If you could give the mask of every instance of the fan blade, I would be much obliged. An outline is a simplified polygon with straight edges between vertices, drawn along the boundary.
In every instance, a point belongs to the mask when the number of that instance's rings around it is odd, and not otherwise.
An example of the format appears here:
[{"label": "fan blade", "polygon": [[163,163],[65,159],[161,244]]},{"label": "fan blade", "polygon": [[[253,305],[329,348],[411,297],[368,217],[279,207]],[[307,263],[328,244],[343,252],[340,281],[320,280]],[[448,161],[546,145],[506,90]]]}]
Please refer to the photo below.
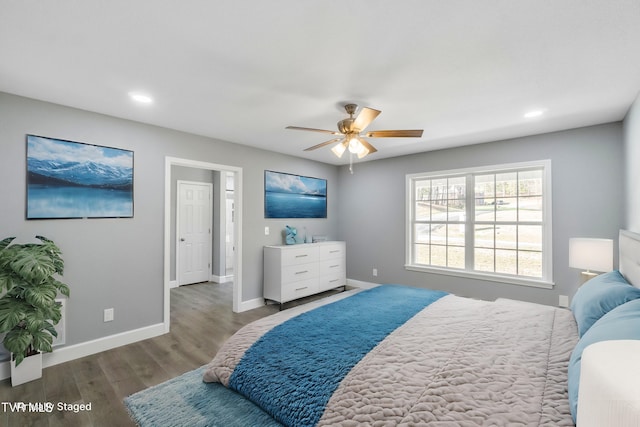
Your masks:
[{"label": "fan blade", "polygon": [[423,130],[378,130],[374,131],[366,132],[364,136],[369,137],[375,138],[398,137],[421,137],[423,133]]},{"label": "fan blade", "polygon": [[344,138],[334,138],[334,139],[327,141],[305,149],[304,151],[311,151],[331,144],[338,141],[340,141]]},{"label": "fan blade", "polygon": [[340,132],[327,130],[321,129],[310,128],[293,126],[287,126],[286,129],[298,130],[307,131],[319,132],[323,133],[327,133],[335,135],[340,135]]},{"label": "fan blade", "polygon": [[381,112],[381,111],[365,107],[364,106],[356,118],[353,124],[353,128],[357,129],[360,132],[364,130]]},{"label": "fan blade", "polygon": [[370,154],[376,152],[377,150],[376,148],[363,138],[359,137],[358,139],[361,144],[368,150],[368,153],[366,154]]}]

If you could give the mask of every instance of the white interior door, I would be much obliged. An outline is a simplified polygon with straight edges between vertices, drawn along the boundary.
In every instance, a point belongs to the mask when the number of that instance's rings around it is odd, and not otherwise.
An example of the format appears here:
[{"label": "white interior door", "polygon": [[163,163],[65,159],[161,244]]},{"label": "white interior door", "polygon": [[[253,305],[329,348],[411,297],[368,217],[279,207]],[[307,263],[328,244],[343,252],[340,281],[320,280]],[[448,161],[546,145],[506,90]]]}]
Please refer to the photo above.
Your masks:
[{"label": "white interior door", "polygon": [[209,183],[203,183],[183,181],[177,181],[177,188],[178,198],[176,235],[177,239],[177,263],[178,267],[177,276],[178,286],[202,282],[209,280],[211,267],[212,237],[211,233],[212,217],[212,191],[213,185]]}]

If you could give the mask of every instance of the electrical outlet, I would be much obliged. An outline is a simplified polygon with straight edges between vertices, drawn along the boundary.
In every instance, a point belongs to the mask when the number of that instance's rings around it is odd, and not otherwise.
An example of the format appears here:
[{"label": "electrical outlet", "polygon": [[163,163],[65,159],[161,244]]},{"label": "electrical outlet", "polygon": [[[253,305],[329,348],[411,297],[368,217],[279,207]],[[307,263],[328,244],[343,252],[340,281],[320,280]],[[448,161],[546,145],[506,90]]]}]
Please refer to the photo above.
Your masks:
[{"label": "electrical outlet", "polygon": [[265,235],[269,235],[270,233],[269,227],[267,226],[265,226]]},{"label": "electrical outlet", "polygon": [[378,272],[377,268],[373,268],[372,274],[375,278],[378,274]]},{"label": "electrical outlet", "polygon": [[569,297],[566,295],[559,295],[559,307],[569,307]]},{"label": "electrical outlet", "polygon": [[113,308],[109,308],[104,310],[104,322],[109,322],[114,320],[114,310]]}]

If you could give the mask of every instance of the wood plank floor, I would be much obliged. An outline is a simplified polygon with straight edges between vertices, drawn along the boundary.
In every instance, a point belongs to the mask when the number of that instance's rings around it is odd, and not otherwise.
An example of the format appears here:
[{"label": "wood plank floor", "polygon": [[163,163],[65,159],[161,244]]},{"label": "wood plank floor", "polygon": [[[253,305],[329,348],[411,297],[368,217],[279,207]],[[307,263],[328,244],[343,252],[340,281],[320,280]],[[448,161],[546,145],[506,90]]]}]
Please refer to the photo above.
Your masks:
[{"label": "wood plank floor", "polygon": [[[57,411],[47,414],[12,412],[6,403],[0,409],[0,426],[18,427],[29,426],[80,426],[84,427],[101,426],[134,426],[122,402],[126,396],[162,382],[208,363],[228,337],[247,323],[278,311],[278,306],[271,305],[240,313],[232,313],[232,284],[206,283],[171,289],[171,331],[167,334],[44,369],[43,378],[12,388],[9,379],[0,382],[0,402],[61,402],[70,404],[91,402],[91,411],[81,412]],[[293,306],[325,295],[321,295],[291,303]]]}]

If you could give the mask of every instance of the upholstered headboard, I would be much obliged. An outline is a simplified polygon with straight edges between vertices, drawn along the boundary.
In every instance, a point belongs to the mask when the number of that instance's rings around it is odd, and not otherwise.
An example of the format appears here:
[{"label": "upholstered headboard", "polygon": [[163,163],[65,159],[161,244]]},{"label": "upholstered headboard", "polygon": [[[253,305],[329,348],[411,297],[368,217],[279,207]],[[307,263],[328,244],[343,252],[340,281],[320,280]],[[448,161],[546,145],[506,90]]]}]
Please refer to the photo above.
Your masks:
[{"label": "upholstered headboard", "polygon": [[640,234],[624,230],[620,230],[619,237],[619,270],[626,280],[634,286],[640,288]]}]

